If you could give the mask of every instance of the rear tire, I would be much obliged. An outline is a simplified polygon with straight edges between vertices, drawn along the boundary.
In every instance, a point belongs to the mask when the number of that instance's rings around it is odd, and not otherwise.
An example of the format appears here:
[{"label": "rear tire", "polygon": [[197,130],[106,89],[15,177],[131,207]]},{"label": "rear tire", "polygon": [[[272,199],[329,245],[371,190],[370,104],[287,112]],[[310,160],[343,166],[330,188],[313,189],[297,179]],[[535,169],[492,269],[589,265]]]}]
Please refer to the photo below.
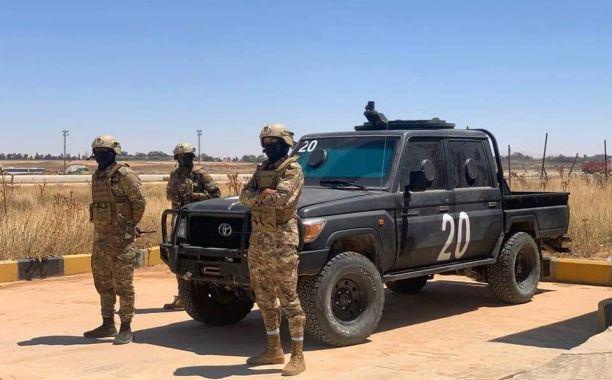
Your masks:
[{"label": "rear tire", "polygon": [[388,289],[396,293],[405,294],[415,294],[419,292],[426,284],[428,280],[428,276],[423,276],[419,277],[412,278],[390,282],[385,283]]},{"label": "rear tire", "polygon": [[380,274],[372,262],[363,255],[353,252],[343,252],[332,258],[316,276],[300,276],[298,290],[301,303],[306,315],[305,333],[316,340],[333,346],[345,346],[363,342],[377,327],[383,311],[384,303],[384,288]]},{"label": "rear tire", "polygon": [[495,263],[487,267],[488,276],[490,289],[495,297],[501,301],[510,304],[517,304],[529,302],[537,290],[540,276],[541,266],[540,254],[537,246],[533,238],[528,234],[524,232],[517,232],[505,241],[504,245]]},{"label": "rear tire", "polygon": [[179,295],[184,304],[185,311],[195,320],[211,326],[219,326],[237,323],[248,315],[253,307],[253,302],[247,299],[238,298],[232,291],[198,282],[179,279]]}]

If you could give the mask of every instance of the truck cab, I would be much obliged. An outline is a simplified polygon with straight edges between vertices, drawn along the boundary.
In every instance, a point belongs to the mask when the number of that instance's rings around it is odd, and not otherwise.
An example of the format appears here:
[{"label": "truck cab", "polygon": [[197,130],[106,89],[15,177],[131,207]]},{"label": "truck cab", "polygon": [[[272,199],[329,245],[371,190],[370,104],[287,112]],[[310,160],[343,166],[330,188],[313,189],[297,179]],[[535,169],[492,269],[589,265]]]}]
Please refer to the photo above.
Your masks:
[{"label": "truck cab", "polygon": [[[503,303],[527,303],[535,293],[541,273],[541,246],[562,240],[567,231],[569,216],[567,193],[512,193],[505,182],[495,137],[486,130],[459,129],[443,120],[388,120],[370,103],[366,108],[367,122],[350,131],[304,135],[292,150],[304,170],[305,184],[298,206],[300,232],[299,295],[307,316],[306,333],[315,339],[333,345],[348,345],[363,341],[376,329],[384,308],[385,287],[394,292],[413,293],[420,291],[436,273],[462,273],[488,283],[494,295]],[[163,239],[161,257],[180,278],[179,287],[186,304],[186,311],[196,320],[215,325],[239,322],[252,309],[254,299],[250,286],[247,261],[250,220],[248,211],[235,197],[191,203],[179,210],[165,210],[162,220]],[[171,232],[167,227],[169,214],[175,216]]]}]

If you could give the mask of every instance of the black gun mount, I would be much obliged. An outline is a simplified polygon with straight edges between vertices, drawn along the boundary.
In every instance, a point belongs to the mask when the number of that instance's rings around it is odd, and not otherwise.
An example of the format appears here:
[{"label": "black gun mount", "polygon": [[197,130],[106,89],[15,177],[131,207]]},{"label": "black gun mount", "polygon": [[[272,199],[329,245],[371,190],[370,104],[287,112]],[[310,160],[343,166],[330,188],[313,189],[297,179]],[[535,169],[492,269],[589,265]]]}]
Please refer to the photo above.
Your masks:
[{"label": "black gun mount", "polygon": [[368,121],[362,125],[355,126],[355,131],[382,130],[413,130],[428,129],[432,130],[441,129],[451,129],[455,127],[455,123],[448,123],[444,120],[437,118],[433,118],[430,120],[387,120],[384,114],[375,110],[375,101],[368,101],[367,106],[366,104],[364,115]]}]

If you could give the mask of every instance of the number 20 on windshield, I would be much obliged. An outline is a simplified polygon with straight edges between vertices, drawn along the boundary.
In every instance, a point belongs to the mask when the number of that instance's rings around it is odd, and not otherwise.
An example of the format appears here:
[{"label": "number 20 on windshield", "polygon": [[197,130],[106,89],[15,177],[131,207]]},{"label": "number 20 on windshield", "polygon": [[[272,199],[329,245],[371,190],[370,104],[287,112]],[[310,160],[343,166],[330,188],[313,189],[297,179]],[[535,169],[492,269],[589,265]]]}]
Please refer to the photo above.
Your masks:
[{"label": "number 20 on windshield", "polygon": [[[470,240],[470,223],[468,214],[462,211],[459,215],[457,233],[457,243],[455,249],[455,259],[459,259],[466,253]],[[442,230],[444,233],[449,225],[449,234],[445,243],[438,256],[437,261],[445,261],[451,259],[451,251],[446,251],[455,239],[455,222],[453,217],[448,214],[443,214],[442,221]],[[463,235],[465,232],[465,244],[462,244],[464,240]]]},{"label": "number 20 on windshield", "polygon": [[319,141],[315,140],[310,141],[307,140],[303,141],[301,146],[298,150],[298,152],[303,153],[307,152],[311,152],[315,150],[318,143],[318,142]]}]

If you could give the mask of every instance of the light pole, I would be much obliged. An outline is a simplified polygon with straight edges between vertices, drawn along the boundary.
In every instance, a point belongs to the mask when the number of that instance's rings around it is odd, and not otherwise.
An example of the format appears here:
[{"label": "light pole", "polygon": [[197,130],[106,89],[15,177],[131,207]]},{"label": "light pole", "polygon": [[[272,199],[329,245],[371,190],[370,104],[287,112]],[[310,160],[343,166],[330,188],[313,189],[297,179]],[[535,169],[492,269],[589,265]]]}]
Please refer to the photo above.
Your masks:
[{"label": "light pole", "polygon": [[200,147],[201,149],[200,140],[202,135],[202,131],[203,130],[200,129],[196,130],[198,138],[198,163],[201,163],[201,152]]},{"label": "light pole", "polygon": [[69,134],[69,130],[62,130],[63,138],[63,165],[64,169],[63,170],[63,174],[66,174],[66,138]]}]

